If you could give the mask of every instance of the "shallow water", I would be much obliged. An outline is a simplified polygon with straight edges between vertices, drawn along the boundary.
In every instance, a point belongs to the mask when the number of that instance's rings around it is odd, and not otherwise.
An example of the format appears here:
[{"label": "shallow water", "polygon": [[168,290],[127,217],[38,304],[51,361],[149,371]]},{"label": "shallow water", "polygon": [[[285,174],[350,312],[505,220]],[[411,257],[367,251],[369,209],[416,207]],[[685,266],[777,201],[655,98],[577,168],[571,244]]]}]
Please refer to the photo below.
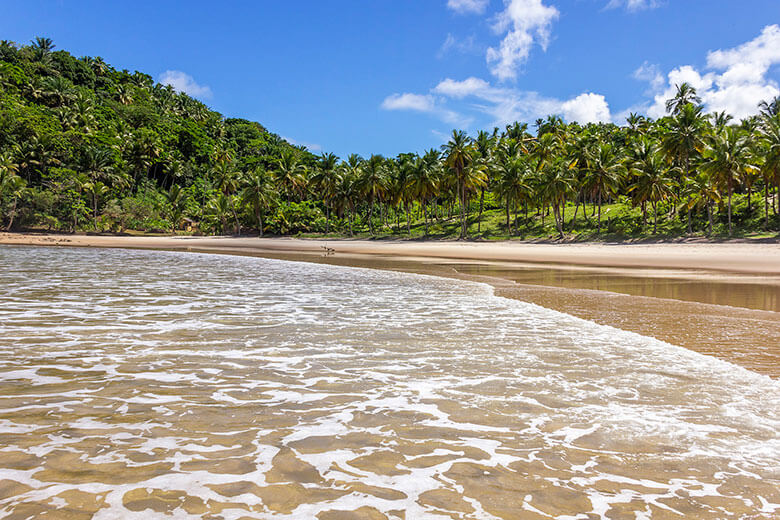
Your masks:
[{"label": "shallow water", "polygon": [[780,511],[780,383],[742,368],[662,342],[517,301],[495,297],[487,285],[401,273],[252,258],[142,251],[0,247],[0,430],[0,517],[25,518],[56,512],[58,518],[184,518],[681,518],[775,518]]}]

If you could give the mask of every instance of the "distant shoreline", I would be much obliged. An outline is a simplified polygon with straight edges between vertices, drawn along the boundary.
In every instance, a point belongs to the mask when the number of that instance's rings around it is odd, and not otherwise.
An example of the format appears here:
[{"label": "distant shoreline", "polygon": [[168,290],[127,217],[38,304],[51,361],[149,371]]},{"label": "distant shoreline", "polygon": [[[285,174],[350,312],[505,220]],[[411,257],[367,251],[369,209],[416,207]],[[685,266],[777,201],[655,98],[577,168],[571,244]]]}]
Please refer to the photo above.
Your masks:
[{"label": "distant shoreline", "polygon": [[0,233],[0,244],[51,245],[155,249],[216,251],[249,253],[256,251],[311,253],[324,253],[323,245],[333,249],[335,254],[371,255],[454,260],[521,262],[556,265],[573,265],[594,267],[704,270],[757,275],[780,275],[780,242],[763,243],[738,241],[711,242],[597,243],[533,243],[509,241],[489,242],[455,241],[378,240],[307,238],[274,238],[211,236],[133,236],[66,234]]},{"label": "distant shoreline", "polygon": [[[780,244],[752,243],[554,244],[533,244],[512,242],[426,242],[392,240],[381,241],[238,237],[178,237],[63,235],[0,233],[0,245],[68,246],[73,247],[124,248],[241,255],[410,272],[486,283],[493,286],[496,295],[536,304],[599,323],[653,337],[699,352],[717,357],[774,378],[780,378],[780,312],[652,296],[656,284],[677,280],[683,291],[692,284],[706,287],[739,287],[749,291],[765,290],[780,296]],[[579,273],[587,276],[630,277],[651,295],[625,293],[551,285],[542,279],[517,282],[510,271],[523,268],[540,269],[564,274]]]}]

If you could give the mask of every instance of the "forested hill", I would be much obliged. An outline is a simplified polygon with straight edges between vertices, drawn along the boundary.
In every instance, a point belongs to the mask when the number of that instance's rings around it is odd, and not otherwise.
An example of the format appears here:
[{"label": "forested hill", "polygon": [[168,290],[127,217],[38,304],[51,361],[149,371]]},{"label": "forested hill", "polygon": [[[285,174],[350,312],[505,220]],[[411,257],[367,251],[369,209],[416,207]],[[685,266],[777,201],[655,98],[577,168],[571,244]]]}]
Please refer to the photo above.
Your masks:
[{"label": "forested hill", "polygon": [[[219,200],[219,195],[232,193],[241,173],[267,168],[284,157],[304,165],[312,163],[316,158],[304,148],[292,146],[260,124],[242,119],[226,119],[199,101],[156,82],[147,74],[116,69],[98,57],[77,58],[63,50],[56,50],[52,40],[39,37],[28,46],[0,40],[0,165],[2,225],[9,228],[20,225],[61,230],[85,229],[118,230],[123,228],[147,230],[169,230],[185,220],[208,220],[209,206],[232,201]],[[219,214],[216,220],[210,228],[221,225]]]}]

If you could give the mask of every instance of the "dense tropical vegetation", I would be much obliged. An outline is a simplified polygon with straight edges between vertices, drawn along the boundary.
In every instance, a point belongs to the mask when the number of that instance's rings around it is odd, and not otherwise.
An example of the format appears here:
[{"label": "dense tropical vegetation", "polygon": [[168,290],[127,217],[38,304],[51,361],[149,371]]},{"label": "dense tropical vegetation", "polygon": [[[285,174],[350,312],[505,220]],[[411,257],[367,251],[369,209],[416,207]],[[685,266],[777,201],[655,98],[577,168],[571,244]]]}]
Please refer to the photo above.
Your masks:
[{"label": "dense tropical vegetation", "polygon": [[536,121],[535,132],[519,122],[471,137],[456,130],[442,149],[393,157],[351,155],[343,160],[330,153],[314,155],[304,147],[293,146],[259,124],[241,119],[226,119],[189,96],[155,82],[147,74],[116,70],[99,58],[75,58],[43,37],[25,46],[0,40],[0,225],[4,229],[116,232],[120,231],[283,234],[316,233],[347,235],[505,238],[515,236],[589,239],[648,236],[778,234],[780,223],[780,97],[760,104],[756,115],[738,122],[726,113],[706,114],[694,88],[683,83],[667,104],[668,116],[655,120],[631,114],[626,125],[566,123],[556,115]]}]

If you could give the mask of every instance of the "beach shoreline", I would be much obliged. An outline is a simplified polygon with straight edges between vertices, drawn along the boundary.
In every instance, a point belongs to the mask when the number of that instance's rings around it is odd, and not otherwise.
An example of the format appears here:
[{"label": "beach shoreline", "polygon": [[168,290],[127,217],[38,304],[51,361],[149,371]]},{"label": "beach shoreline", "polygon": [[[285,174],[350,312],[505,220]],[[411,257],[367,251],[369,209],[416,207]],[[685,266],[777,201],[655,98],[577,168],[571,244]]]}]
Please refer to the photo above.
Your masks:
[{"label": "beach shoreline", "polygon": [[[517,243],[383,241],[240,237],[179,237],[67,235],[0,233],[0,245],[21,245],[146,249],[241,255],[401,271],[487,283],[493,287],[496,295],[536,304],[592,321],[649,336],[726,360],[774,378],[780,378],[780,303],[774,295],[780,295],[780,244],[744,243],[580,244],[537,244]],[[768,289],[771,297],[766,304],[752,308],[724,305],[710,294],[708,299],[698,297],[691,287],[722,288]],[[591,280],[596,277],[638,280],[642,292],[594,288]],[[576,280],[564,286],[539,276],[537,272],[566,274]],[[656,287],[662,281],[671,281],[685,293],[680,297],[659,292]]]}]

